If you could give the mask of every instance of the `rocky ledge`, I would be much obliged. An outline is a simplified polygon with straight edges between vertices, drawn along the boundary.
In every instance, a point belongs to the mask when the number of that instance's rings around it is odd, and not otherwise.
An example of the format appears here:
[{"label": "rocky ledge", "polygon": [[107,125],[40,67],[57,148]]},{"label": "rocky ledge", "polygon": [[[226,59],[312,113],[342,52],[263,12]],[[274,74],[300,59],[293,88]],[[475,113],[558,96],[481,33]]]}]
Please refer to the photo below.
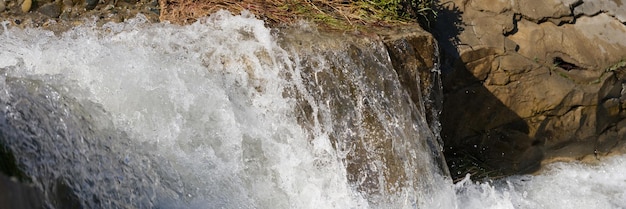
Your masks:
[{"label": "rocky ledge", "polygon": [[554,0],[451,0],[445,7],[435,27],[435,35],[439,37],[448,71],[444,78],[445,100],[441,121],[443,125],[442,136],[446,145],[446,156],[454,174],[462,175],[473,170],[494,171],[498,175],[533,172],[543,163],[566,159],[592,159],[614,153],[622,153],[626,136],[626,75],[626,6],[619,0],[605,1]]}]

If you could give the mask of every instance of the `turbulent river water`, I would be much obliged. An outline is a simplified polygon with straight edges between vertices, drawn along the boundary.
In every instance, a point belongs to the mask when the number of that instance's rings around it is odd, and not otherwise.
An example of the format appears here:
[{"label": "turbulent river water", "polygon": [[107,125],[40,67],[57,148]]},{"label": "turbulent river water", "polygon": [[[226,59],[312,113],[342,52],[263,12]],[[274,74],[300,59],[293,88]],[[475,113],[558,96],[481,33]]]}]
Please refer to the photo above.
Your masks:
[{"label": "turbulent river water", "polygon": [[[402,176],[409,182],[389,191],[383,189],[386,179],[374,179],[384,183],[374,183],[378,197],[358,187],[359,182],[349,180],[346,157],[352,148],[338,140],[331,124],[345,124],[334,129],[350,127],[346,122],[332,122],[331,100],[317,102],[315,96],[306,93],[307,85],[298,79],[302,59],[318,59],[310,67],[323,71],[328,64],[320,57],[305,57],[280,46],[276,33],[265,27],[263,22],[245,14],[235,16],[222,12],[191,25],[150,24],[140,17],[118,24],[78,26],[61,34],[34,28],[9,28],[5,21],[0,29],[0,95],[2,143],[13,151],[19,164],[43,192],[50,207],[62,207],[58,195],[71,195],[85,208],[626,208],[626,157],[616,156],[597,165],[551,164],[543,173],[535,176],[516,176],[488,183],[474,183],[469,178],[454,185],[437,164],[428,143],[393,145],[417,148],[406,152],[419,161],[408,163],[402,168],[423,170],[417,178]],[[372,103],[384,103],[395,95],[372,96],[359,86],[368,81],[359,81],[351,91],[362,91],[355,108],[371,108],[379,120],[387,121],[382,131],[400,130],[400,136],[415,136],[432,139],[437,133],[431,133],[423,119],[396,117]],[[301,101],[308,102],[313,122],[304,126],[295,110]],[[382,172],[387,168],[373,157],[368,168]],[[353,130],[344,130],[341,136],[359,135],[360,125]],[[369,120],[357,112],[354,117]]]}]

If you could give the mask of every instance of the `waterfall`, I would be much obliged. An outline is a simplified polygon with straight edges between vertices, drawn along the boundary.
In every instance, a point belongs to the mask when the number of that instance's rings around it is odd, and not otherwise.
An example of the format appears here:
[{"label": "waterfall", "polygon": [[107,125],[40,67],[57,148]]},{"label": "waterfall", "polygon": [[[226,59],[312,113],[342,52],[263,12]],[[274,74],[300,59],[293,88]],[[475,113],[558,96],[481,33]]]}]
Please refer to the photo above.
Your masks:
[{"label": "waterfall", "polygon": [[442,169],[437,130],[432,130],[421,104],[415,104],[400,84],[384,45],[381,41],[351,36],[332,36],[317,32],[315,27],[304,24],[295,30],[278,30],[266,28],[263,22],[246,13],[234,16],[226,12],[219,12],[188,26],[180,26],[164,23],[150,24],[140,16],[123,23],[108,23],[100,27],[87,23],[58,34],[35,28],[10,28],[4,21],[0,41],[0,108],[0,143],[12,151],[19,165],[44,194],[49,207],[64,208],[79,206],[86,208],[455,208],[454,191],[446,170]]},{"label": "waterfall", "polygon": [[[43,195],[48,208],[448,208],[626,208],[626,156],[615,156],[596,164],[562,163],[547,165],[543,172],[536,175],[514,176],[486,182],[473,182],[469,177],[453,185],[441,163],[436,113],[428,110],[432,98],[412,95],[403,88],[393,62],[393,54],[405,50],[401,44],[392,49],[380,40],[366,35],[319,32],[315,27],[304,23],[293,28],[270,29],[249,14],[235,15],[220,12],[187,27],[164,23],[150,24],[141,15],[124,23],[86,24],[58,33],[35,28],[18,29],[2,21],[0,31],[0,145],[11,151],[20,169]],[[439,91],[418,84],[417,92]]]}]

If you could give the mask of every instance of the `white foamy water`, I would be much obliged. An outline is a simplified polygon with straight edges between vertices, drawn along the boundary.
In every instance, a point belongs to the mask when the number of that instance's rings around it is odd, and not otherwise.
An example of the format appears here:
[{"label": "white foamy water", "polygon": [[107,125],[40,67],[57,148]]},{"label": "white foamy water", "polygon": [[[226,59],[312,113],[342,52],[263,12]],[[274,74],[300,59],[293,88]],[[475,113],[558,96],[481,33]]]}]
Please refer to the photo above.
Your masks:
[{"label": "white foamy water", "polygon": [[481,184],[473,183],[468,179],[456,184],[457,196],[459,208],[468,208],[475,209],[482,208],[505,209],[586,209],[590,208],[615,209],[626,208],[626,156],[615,156],[604,160],[596,165],[576,163],[555,163],[547,166],[543,173],[535,176],[519,176],[511,177],[494,182]]},{"label": "white foamy water", "polygon": [[[92,102],[100,106],[112,116],[114,126],[128,134],[133,144],[140,144],[144,148],[137,153],[147,152],[169,161],[184,185],[172,186],[165,182],[154,181],[166,193],[153,199],[164,207],[233,208],[359,208],[368,206],[365,201],[347,182],[344,168],[326,136],[308,136],[298,124],[293,113],[294,100],[282,96],[286,82],[281,74],[293,70],[285,51],[278,47],[263,22],[248,15],[235,16],[222,12],[198,23],[184,27],[164,24],[150,25],[140,17],[123,24],[111,24],[98,28],[88,25],[75,28],[58,36],[46,31],[34,29],[3,31],[1,42],[0,67],[6,68],[6,76],[41,79],[80,100]],[[160,199],[186,199],[190,204],[169,203]],[[167,193],[173,189],[177,194]]]},{"label": "white foamy water", "polygon": [[[92,25],[80,26],[59,35],[41,29],[2,29],[0,40],[1,99],[5,100],[12,95],[10,83],[22,79],[36,80],[50,86],[52,94],[43,97],[56,98],[65,93],[91,109],[102,109],[104,116],[93,116],[94,124],[110,124],[124,136],[95,143],[106,148],[93,155],[85,155],[95,147],[86,146],[70,147],[56,146],[51,155],[66,157],[79,156],[70,163],[51,164],[48,172],[37,170],[32,172],[51,173],[49,177],[69,176],[79,182],[77,187],[86,197],[97,196],[105,200],[87,200],[86,205],[96,207],[176,208],[373,208],[369,201],[348,182],[343,157],[334,148],[326,132],[305,130],[299,125],[294,112],[296,100],[285,96],[286,86],[293,85],[286,75],[297,71],[289,52],[278,46],[272,33],[263,23],[247,14],[235,16],[222,12],[189,26],[178,26],[166,24],[149,24],[139,17],[122,24],[110,24],[99,28]],[[418,200],[410,193],[388,198],[398,202],[389,204],[401,208],[625,208],[626,168],[624,157],[616,157],[598,166],[567,164],[554,165],[551,171],[539,176],[513,177],[490,184],[474,184],[469,180],[455,185],[443,177],[435,182],[437,191],[417,191],[422,199]],[[101,179],[115,179],[106,188]],[[117,168],[118,161],[128,167]],[[75,109],[58,107],[67,112]]]}]

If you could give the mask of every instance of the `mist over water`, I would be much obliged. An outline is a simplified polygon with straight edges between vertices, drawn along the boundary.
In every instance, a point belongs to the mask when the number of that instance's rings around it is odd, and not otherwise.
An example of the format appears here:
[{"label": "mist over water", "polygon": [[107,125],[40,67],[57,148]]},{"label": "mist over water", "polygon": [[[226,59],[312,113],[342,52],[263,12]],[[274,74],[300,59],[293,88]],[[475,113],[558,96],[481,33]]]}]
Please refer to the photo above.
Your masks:
[{"label": "mist over water", "polygon": [[[344,153],[335,150],[327,131],[330,122],[319,119],[312,131],[301,126],[294,111],[297,100],[284,94],[292,88],[303,90],[305,84],[289,76],[300,72],[292,51],[281,48],[276,41],[276,35],[260,21],[247,14],[233,16],[224,11],[191,25],[149,24],[141,16],[120,24],[111,23],[100,27],[87,24],[58,35],[41,29],[10,29],[3,22],[0,35],[0,97],[2,142],[12,149],[21,165],[50,200],[61,190],[69,187],[86,208],[421,208],[626,208],[626,161],[624,157],[615,157],[599,165],[553,164],[545,173],[537,176],[517,176],[485,184],[473,183],[469,179],[453,185],[447,177],[432,175],[424,185],[438,185],[411,192],[407,189],[387,197],[392,203],[376,205],[348,181]],[[321,112],[326,107],[323,102],[311,103],[313,110]],[[305,100],[312,100],[313,96],[305,95]]]}]

